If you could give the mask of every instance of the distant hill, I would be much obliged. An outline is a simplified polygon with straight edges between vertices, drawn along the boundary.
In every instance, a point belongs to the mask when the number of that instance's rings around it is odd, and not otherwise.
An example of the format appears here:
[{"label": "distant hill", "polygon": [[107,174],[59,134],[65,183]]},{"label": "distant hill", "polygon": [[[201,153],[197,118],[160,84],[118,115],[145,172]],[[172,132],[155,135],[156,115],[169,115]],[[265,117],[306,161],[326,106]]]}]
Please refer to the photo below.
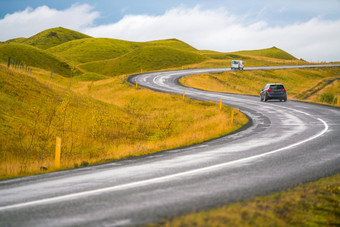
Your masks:
[{"label": "distant hill", "polygon": [[87,38],[85,39],[75,40],[67,42],[62,44],[48,49],[49,52],[58,55],[75,62],[84,63],[94,61],[110,59],[118,57],[124,54],[128,53],[141,46],[139,43],[113,39],[103,38]]},{"label": "distant hill", "polygon": [[43,49],[47,49],[51,47],[56,46],[69,41],[86,38],[90,38],[90,36],[74,31],[60,27],[56,28],[52,28],[41,32],[23,41],[23,43],[37,47]]},{"label": "distant hill", "polygon": [[261,56],[274,58],[288,60],[296,60],[296,58],[290,54],[276,47],[272,47],[272,48],[256,50],[241,51],[233,52],[235,54],[253,56]]},{"label": "distant hill", "polygon": [[113,59],[129,53],[138,49],[150,46],[154,46],[165,47],[175,49],[182,51],[197,51],[196,49],[185,43],[179,40],[175,39],[162,40],[146,42],[133,42],[120,40],[116,39],[100,38],[87,38],[89,39],[74,40],[48,49],[49,52],[59,55],[67,59],[77,62],[81,63],[85,63],[95,61]]},{"label": "distant hill", "polygon": [[26,39],[27,38],[19,37],[21,38],[17,38],[11,39],[6,41],[5,43],[23,43]]},{"label": "distant hill", "polygon": [[176,67],[180,67],[183,65],[198,63],[203,61],[207,59],[205,56],[195,52],[187,51],[183,51],[173,48],[162,46],[145,46],[147,47],[140,48],[127,54],[115,59],[101,61],[97,61],[79,65],[79,67],[85,70],[92,72],[96,72],[104,75],[113,76],[138,72],[142,71],[140,70],[147,71],[158,70]]},{"label": "distant hill", "polygon": [[297,60],[294,56],[276,47],[258,50],[240,51],[227,53],[205,50],[198,50],[186,43],[177,39],[172,39],[158,40],[146,42],[134,42],[108,38],[94,38],[78,32],[59,27],[46,30],[39,33],[27,39],[23,38],[12,39],[0,44],[0,62],[6,63],[8,58],[11,57],[30,66],[41,68],[48,70],[55,69],[55,72],[65,77],[76,76],[82,80],[97,80],[113,76],[136,73],[142,71],[150,71],[184,67],[229,67],[231,59],[239,59],[244,60],[246,66],[263,65],[274,65],[287,60],[291,62]]}]

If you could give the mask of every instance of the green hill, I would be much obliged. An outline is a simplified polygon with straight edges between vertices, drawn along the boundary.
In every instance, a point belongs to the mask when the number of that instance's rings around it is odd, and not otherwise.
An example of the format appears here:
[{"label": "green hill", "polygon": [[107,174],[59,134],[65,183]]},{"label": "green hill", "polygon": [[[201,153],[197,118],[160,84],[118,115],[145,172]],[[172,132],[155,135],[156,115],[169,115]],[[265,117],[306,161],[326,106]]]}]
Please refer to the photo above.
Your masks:
[{"label": "green hill", "polygon": [[173,48],[185,51],[198,51],[198,50],[186,43],[180,40],[176,39],[164,39],[166,40],[161,40],[151,41],[143,43],[144,45],[159,46],[164,46]]},{"label": "green hill", "polygon": [[75,62],[84,63],[95,61],[106,60],[115,58],[131,52],[138,49],[150,46],[167,47],[177,49],[183,51],[197,51],[196,49],[185,43],[179,40],[175,39],[162,40],[146,42],[133,42],[114,39],[102,38],[87,38],[89,39],[74,40],[48,49],[49,52],[59,55],[67,59],[71,60]]},{"label": "green hill", "polygon": [[[26,66],[41,68],[50,71],[54,69],[56,73],[66,77],[72,76],[71,75],[72,66],[67,63],[61,59],[45,51],[29,45],[17,43],[2,43],[0,46],[0,62],[7,63],[9,57],[11,57],[12,61],[20,62]],[[80,73],[77,69],[74,73],[78,74]]]},{"label": "green hill", "polygon": [[47,49],[51,47],[56,46],[69,41],[86,38],[90,38],[90,36],[74,31],[60,27],[56,28],[54,28],[43,31],[23,41],[23,43],[30,45],[35,46],[42,49]]},{"label": "green hill", "polygon": [[142,46],[138,43],[132,42],[113,39],[103,38],[88,38],[86,39],[76,40],[70,41],[65,43],[48,49],[49,52],[59,55],[65,58],[76,62],[83,63],[94,61],[110,59],[115,58],[124,54],[128,53],[136,48]]},{"label": "green hill", "polygon": [[107,76],[114,76],[134,73],[142,71],[162,70],[162,69],[186,67],[223,67],[230,66],[230,59],[241,59],[245,61],[246,66],[261,65],[277,65],[280,59],[280,64],[294,64],[297,59],[288,53],[275,47],[266,49],[258,50],[242,51],[227,53],[205,50],[198,50],[186,43],[177,39],[170,39],[145,42],[135,42],[106,38],[93,38],[84,34],[60,27],[46,30],[39,33],[27,39],[23,38],[12,39],[4,43],[0,44],[0,62],[7,62],[8,56],[25,63],[26,65],[33,66],[47,70],[55,69],[57,73],[68,78],[72,73],[72,68],[76,69],[80,68],[85,72],[76,71],[73,75],[78,75],[81,80],[98,80]]},{"label": "green hill", "polygon": [[19,37],[21,38],[17,38],[11,39],[6,41],[5,43],[23,43],[26,39],[27,38]]},{"label": "green hill", "polygon": [[256,50],[241,51],[233,52],[233,54],[241,55],[256,56],[260,56],[274,58],[288,60],[296,60],[296,58],[290,54],[278,48],[274,47],[272,47],[272,48]]},{"label": "green hill", "polygon": [[146,71],[158,70],[177,67],[181,67],[183,65],[198,63],[203,61],[208,58],[198,53],[187,51],[183,51],[176,49],[168,47],[160,46],[148,46],[143,48],[140,48],[127,54],[115,59],[109,60],[92,62],[80,65],[79,67],[85,70],[92,72],[96,72],[104,75],[113,76],[124,74],[128,74],[133,73],[140,72],[141,70]]}]

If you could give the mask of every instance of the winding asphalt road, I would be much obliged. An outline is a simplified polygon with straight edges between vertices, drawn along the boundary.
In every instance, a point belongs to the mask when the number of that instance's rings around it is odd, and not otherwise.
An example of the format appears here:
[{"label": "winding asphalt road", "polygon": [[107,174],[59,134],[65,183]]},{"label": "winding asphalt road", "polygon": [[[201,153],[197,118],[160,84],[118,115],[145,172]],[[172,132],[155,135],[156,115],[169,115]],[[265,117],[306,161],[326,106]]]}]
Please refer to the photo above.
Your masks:
[{"label": "winding asphalt road", "polygon": [[[238,132],[224,137],[186,148],[165,151],[152,155],[100,165],[4,181],[0,181],[0,226],[120,226],[141,225],[177,215],[208,208],[278,191],[340,172],[340,108],[291,101],[283,102],[261,102],[258,97],[209,92],[184,87],[178,84],[177,78],[194,73],[225,71],[223,69],[197,69],[189,70],[148,73],[130,77],[131,82],[156,90],[178,94],[185,92],[187,97],[218,102],[221,97],[224,104],[238,108],[250,118],[250,123]],[[247,68],[248,71],[260,68]]]}]

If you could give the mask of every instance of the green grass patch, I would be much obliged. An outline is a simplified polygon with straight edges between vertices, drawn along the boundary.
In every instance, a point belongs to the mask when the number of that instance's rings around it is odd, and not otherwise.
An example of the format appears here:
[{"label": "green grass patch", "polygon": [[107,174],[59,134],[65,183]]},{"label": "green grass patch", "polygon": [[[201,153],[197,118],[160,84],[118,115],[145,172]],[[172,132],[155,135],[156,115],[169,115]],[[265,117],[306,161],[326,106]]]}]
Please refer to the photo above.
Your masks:
[{"label": "green grass patch", "polygon": [[109,77],[100,74],[94,73],[85,73],[80,75],[79,75],[75,77],[76,80],[83,81],[96,81],[106,79]]},{"label": "green grass patch", "polygon": [[149,46],[147,47],[141,48],[115,59],[103,61],[92,62],[80,65],[79,67],[85,70],[92,72],[96,72],[104,75],[111,76],[115,76],[125,74],[130,74],[143,71],[150,71],[157,70],[180,67],[183,65],[198,63],[203,61],[207,58],[205,56],[192,52],[187,51],[183,51],[167,47],[159,46]]},{"label": "green grass patch", "polygon": [[170,226],[174,227],[181,226],[262,226],[340,226],[340,174],[336,175],[306,184],[274,194],[236,203],[207,211],[196,212],[185,216],[176,217],[156,224],[150,224],[149,227],[158,226]]},{"label": "green grass patch", "polygon": [[[310,89],[314,87],[318,88],[320,83],[321,85],[324,80],[333,80],[340,77],[340,68],[315,68],[313,69],[296,69],[274,70],[241,71],[227,72],[215,74],[205,74],[188,76],[180,79],[181,83],[186,86],[207,90],[240,94],[245,94],[258,96],[265,84],[270,83],[283,83],[287,90],[289,99],[300,100],[304,100],[305,95],[310,93]],[[339,95],[338,90],[333,88],[333,96]],[[306,100],[318,102],[310,98]]]}]

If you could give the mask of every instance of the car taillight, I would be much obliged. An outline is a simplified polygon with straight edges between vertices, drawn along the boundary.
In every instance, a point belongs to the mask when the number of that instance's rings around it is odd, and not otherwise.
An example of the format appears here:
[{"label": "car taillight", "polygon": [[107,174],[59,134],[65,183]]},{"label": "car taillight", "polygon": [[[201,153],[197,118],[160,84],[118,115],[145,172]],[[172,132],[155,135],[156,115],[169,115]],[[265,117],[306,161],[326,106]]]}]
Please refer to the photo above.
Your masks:
[{"label": "car taillight", "polygon": [[272,89],[268,89],[265,91],[270,92],[272,91]]},{"label": "car taillight", "polygon": [[282,91],[286,91],[286,89],[282,89]]}]

